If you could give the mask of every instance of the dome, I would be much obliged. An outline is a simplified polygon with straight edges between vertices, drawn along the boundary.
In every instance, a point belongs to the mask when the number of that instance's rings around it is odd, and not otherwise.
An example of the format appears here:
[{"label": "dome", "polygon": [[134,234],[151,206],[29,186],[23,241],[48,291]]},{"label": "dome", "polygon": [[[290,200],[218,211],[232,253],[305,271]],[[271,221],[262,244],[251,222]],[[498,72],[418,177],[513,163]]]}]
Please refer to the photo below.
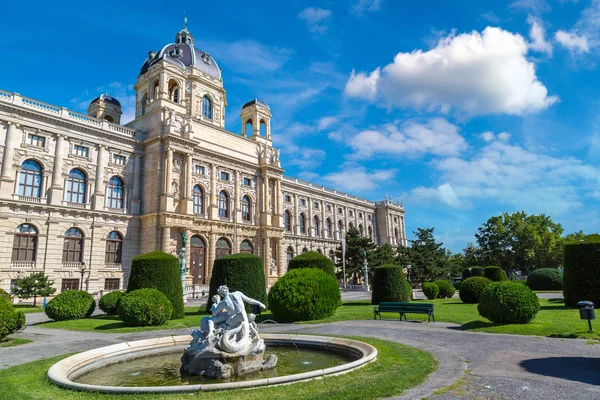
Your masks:
[{"label": "dome", "polygon": [[252,105],[259,105],[266,108],[266,109],[270,110],[270,108],[267,103],[264,102],[256,98],[246,103],[242,106],[242,109]]},{"label": "dome", "polygon": [[120,102],[116,99],[105,94],[103,94],[93,100],[92,101],[90,104],[93,104],[98,102],[101,100],[107,103],[108,103],[121,107],[121,106]]},{"label": "dome", "polygon": [[214,78],[221,79],[221,71],[216,62],[209,54],[195,48],[193,37],[185,28],[176,35],[176,43],[167,44],[157,53],[150,52],[148,58],[144,63],[140,71],[140,75],[146,73],[151,66],[163,60],[184,69],[191,66],[195,68],[201,72],[205,73]]}]

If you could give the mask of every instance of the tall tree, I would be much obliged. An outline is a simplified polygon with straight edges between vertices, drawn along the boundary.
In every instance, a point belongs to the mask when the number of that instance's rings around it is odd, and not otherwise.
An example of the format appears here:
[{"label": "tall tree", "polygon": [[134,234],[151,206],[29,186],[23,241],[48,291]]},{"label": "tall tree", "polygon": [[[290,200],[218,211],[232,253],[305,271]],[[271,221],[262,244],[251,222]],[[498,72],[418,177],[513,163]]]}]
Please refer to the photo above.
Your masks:
[{"label": "tall tree", "polygon": [[474,266],[478,266],[482,264],[480,261],[480,254],[481,252],[479,248],[475,246],[472,242],[469,242],[463,250],[463,268],[466,268]]},{"label": "tall tree", "polygon": [[50,296],[57,290],[52,286],[54,281],[50,281],[48,277],[43,272],[39,272],[27,276],[16,281],[15,286],[12,291],[14,295],[20,298],[27,299],[33,297],[34,301],[34,307],[36,304],[36,300],[38,296]]},{"label": "tall tree", "polygon": [[[348,230],[345,238],[346,242],[345,263],[346,261],[346,276],[352,278],[355,284],[363,273],[364,255],[363,251],[367,251],[367,260],[369,265],[371,265],[372,252],[377,247],[369,237],[361,237],[357,228],[352,228]],[[341,272],[342,268],[342,251],[341,245],[337,247],[336,256],[336,265]]]},{"label": "tall tree", "polygon": [[436,242],[433,234],[434,228],[423,229],[418,227],[413,233],[417,239],[410,240],[411,247],[398,247],[398,260],[401,265],[408,267],[408,278],[411,283],[420,283],[437,279],[449,279],[449,263],[447,254],[447,250],[443,247],[443,243]]},{"label": "tall tree", "polygon": [[389,264],[395,264],[397,260],[397,253],[393,247],[388,243],[386,243],[378,247],[372,252],[372,256],[370,261],[369,268],[375,268],[382,265]]}]

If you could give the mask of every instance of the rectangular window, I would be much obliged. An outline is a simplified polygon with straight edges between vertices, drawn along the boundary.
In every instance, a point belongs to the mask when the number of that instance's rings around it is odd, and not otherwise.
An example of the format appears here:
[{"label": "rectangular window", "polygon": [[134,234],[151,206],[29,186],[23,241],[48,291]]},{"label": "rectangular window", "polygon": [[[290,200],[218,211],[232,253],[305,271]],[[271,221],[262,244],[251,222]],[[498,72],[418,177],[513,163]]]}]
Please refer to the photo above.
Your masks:
[{"label": "rectangular window", "polygon": [[301,206],[305,206],[306,204],[306,200],[304,199],[300,199],[300,204]]},{"label": "rectangular window", "polygon": [[225,172],[221,172],[221,180],[224,180],[229,181],[230,177],[229,173]]},{"label": "rectangular window", "polygon": [[326,207],[327,211],[330,212],[331,212],[332,208],[331,205],[328,204]]},{"label": "rectangular window", "polygon": [[205,167],[200,165],[195,165],[195,173],[199,175],[205,175]]},{"label": "rectangular window", "polygon": [[359,218],[362,218],[363,216],[363,214],[361,213],[359,213]]},{"label": "rectangular window", "polygon": [[121,165],[125,165],[126,163],[126,156],[122,155],[114,155],[113,159],[114,163],[114,164]]},{"label": "rectangular window", "polygon": [[244,177],[243,180],[243,184],[247,186],[252,186],[252,180],[253,179]]},{"label": "rectangular window", "polygon": [[79,282],[81,281],[78,279],[63,279],[61,285],[61,292],[63,292],[67,290],[78,290],[80,287]]},{"label": "rectangular window", "polygon": [[338,208],[338,214],[342,214],[342,208]]},{"label": "rectangular window", "polygon": [[319,203],[317,202],[313,202],[313,205],[314,209],[318,209],[319,207]]},{"label": "rectangular window", "polygon": [[120,288],[120,279],[118,278],[106,278],[105,281],[104,290],[119,290]]},{"label": "rectangular window", "polygon": [[353,212],[351,209],[349,212],[349,216],[352,217],[353,216]]},{"label": "rectangular window", "polygon": [[41,147],[45,147],[45,139],[47,139],[43,136],[33,134],[29,134],[27,139],[27,143],[34,146]]},{"label": "rectangular window", "polygon": [[75,145],[74,148],[74,153],[76,156],[85,157],[89,157],[89,148],[84,146],[79,145]]},{"label": "rectangular window", "polygon": [[289,195],[285,195],[285,202],[290,203],[291,203],[291,196]]}]

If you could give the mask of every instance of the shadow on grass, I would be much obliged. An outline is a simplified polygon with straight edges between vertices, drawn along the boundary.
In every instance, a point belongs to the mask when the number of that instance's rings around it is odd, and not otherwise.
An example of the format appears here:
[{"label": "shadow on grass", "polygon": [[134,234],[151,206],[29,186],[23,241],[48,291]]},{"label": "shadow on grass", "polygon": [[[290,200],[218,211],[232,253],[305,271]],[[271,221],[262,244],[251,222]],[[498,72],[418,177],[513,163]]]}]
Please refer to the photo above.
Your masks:
[{"label": "shadow on grass", "polygon": [[349,307],[358,306],[370,306],[372,305],[370,301],[365,300],[365,301],[362,302],[358,301],[347,302],[343,302],[342,306],[351,306]]},{"label": "shadow on grass", "polygon": [[449,327],[449,329],[464,330],[472,330],[476,329],[487,328],[496,326],[500,326],[503,324],[493,324],[495,323],[479,320],[474,320],[469,322],[465,323],[458,327]]},{"label": "shadow on grass", "polygon": [[548,357],[546,358],[532,359],[521,361],[520,365],[527,371],[535,374],[553,377],[595,385],[600,385],[600,374],[596,371],[600,371],[600,358],[590,357]]},{"label": "shadow on grass", "polygon": [[105,330],[110,330],[115,329],[126,328],[128,327],[124,322],[121,321],[108,324],[101,325],[94,328],[94,330],[104,331]]},{"label": "shadow on grass", "polygon": [[552,299],[547,299],[549,303],[559,303],[564,304],[564,298],[550,298]]}]

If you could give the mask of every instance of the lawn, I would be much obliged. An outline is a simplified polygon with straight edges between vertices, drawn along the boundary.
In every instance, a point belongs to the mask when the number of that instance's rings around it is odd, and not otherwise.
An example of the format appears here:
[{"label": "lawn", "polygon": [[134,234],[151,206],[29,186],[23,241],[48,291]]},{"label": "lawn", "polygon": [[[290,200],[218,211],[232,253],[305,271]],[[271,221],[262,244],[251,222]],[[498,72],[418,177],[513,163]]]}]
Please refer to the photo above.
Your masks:
[{"label": "lawn", "polygon": [[[288,399],[342,400],[351,399],[377,399],[399,395],[407,389],[421,384],[431,372],[435,370],[437,364],[433,356],[423,351],[399,344],[370,338],[356,337],[356,339],[372,344],[379,352],[376,360],[362,368],[343,375],[327,377],[302,383],[250,390],[236,390],[224,392],[207,392],[199,395],[203,400],[232,399],[255,400],[268,398],[269,400]],[[75,399],[79,400],[94,399],[114,399],[115,395],[107,395],[84,392],[78,392],[62,389],[48,382],[46,374],[49,367],[67,356],[60,356],[17,366],[0,371],[0,399],[21,400],[46,399]],[[154,395],[126,395],[126,399],[136,400],[141,399],[155,400],[162,399],[174,400],[179,399],[187,399],[198,396],[194,394],[158,394]]]},{"label": "lawn", "polygon": [[7,347],[12,347],[32,342],[34,341],[32,340],[25,339],[19,338],[8,337],[0,341],[0,348]]},{"label": "lawn", "polygon": [[17,304],[13,306],[16,310],[18,310],[23,311],[25,314],[30,313],[44,312],[43,306],[35,306],[28,304]]}]

